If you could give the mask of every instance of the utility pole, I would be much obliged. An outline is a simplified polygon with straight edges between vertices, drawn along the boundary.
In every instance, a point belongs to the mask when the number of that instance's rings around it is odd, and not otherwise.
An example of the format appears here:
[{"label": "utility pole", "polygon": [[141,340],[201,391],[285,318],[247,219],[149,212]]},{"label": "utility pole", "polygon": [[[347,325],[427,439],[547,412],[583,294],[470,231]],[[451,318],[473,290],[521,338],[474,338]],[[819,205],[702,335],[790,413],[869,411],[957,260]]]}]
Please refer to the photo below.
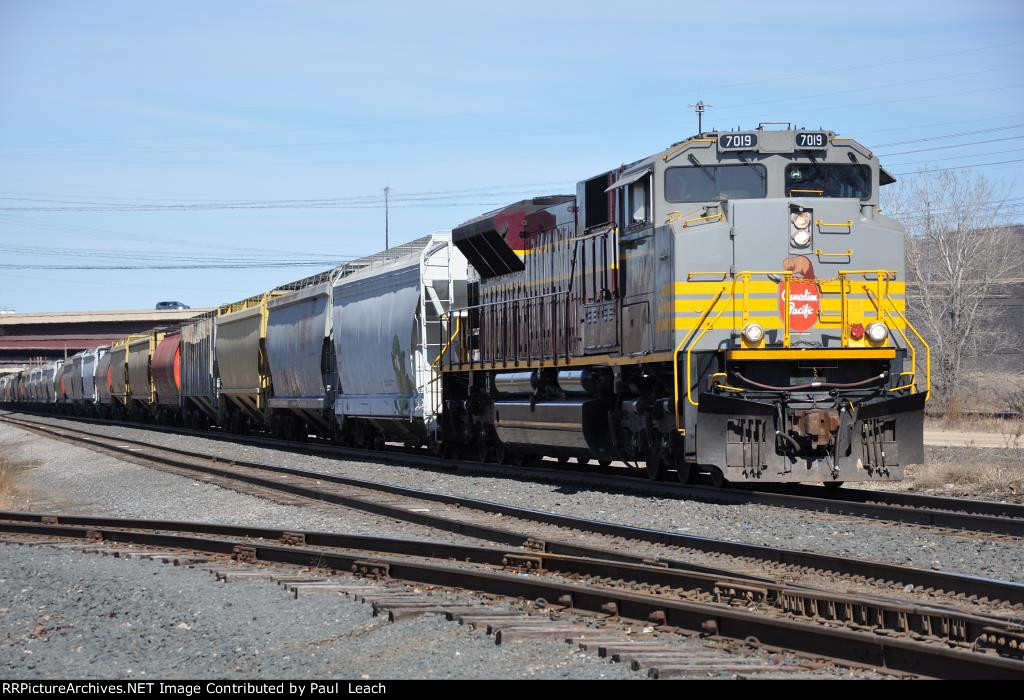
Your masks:
[{"label": "utility pole", "polygon": [[389,249],[389,195],[390,189],[387,185],[384,189],[385,205],[385,250]]}]

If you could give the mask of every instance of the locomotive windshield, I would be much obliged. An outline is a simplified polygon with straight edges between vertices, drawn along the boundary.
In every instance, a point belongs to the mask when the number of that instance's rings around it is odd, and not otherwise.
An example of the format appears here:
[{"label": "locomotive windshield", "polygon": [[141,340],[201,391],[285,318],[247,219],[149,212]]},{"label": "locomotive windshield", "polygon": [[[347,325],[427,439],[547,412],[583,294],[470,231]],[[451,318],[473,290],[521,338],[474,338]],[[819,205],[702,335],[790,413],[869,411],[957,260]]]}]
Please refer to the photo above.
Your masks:
[{"label": "locomotive windshield", "polygon": [[667,169],[665,173],[665,196],[668,202],[683,203],[702,202],[726,199],[764,198],[766,194],[766,168],[759,164],[744,165],[685,167],[675,167]]},{"label": "locomotive windshield", "polygon": [[787,196],[808,196],[869,199],[871,192],[871,170],[868,165],[858,164],[801,163],[788,165],[785,172],[786,190]]}]

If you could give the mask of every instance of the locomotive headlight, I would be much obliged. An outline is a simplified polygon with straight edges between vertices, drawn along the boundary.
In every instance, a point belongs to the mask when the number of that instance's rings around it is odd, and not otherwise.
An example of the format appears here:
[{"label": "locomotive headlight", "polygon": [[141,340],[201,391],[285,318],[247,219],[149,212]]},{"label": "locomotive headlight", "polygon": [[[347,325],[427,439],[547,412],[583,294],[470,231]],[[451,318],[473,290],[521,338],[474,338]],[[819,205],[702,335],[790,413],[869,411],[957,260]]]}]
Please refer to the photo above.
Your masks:
[{"label": "locomotive headlight", "polygon": [[792,213],[790,217],[791,223],[791,242],[794,247],[803,248],[810,244],[811,238],[811,213],[804,211]]},{"label": "locomotive headlight", "polygon": [[794,247],[803,248],[810,244],[811,235],[810,231],[805,229],[806,230],[797,230],[792,233],[791,237],[791,241]]},{"label": "locomotive headlight", "polygon": [[877,322],[868,325],[866,329],[866,333],[870,341],[877,343],[883,342],[888,336],[888,330],[884,324]]},{"label": "locomotive headlight", "polygon": [[750,343],[753,344],[759,343],[764,337],[764,329],[758,324],[754,323],[750,323],[745,326],[742,332],[743,337]]}]

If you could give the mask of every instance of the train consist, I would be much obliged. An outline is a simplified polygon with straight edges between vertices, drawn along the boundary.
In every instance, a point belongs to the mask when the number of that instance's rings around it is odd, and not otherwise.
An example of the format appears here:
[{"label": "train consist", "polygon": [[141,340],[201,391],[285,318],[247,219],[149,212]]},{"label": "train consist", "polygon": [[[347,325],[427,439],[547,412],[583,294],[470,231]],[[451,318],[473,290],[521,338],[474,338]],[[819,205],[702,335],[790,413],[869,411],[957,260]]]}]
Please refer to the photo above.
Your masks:
[{"label": "train consist", "polygon": [[923,411],[930,383],[929,346],[905,317],[904,230],[878,208],[880,188],[894,181],[865,146],[830,131],[758,130],[702,133],[664,151],[578,182],[576,193],[523,200],[438,233],[215,310],[172,328],[161,328],[0,379],[0,398],[6,407],[47,407],[58,412],[121,417],[298,439],[314,434],[345,444],[381,448],[387,441],[427,447],[447,456],[516,463],[541,457],[624,462],[656,478],[692,479],[701,472],[714,482],[838,482],[900,479],[905,466],[923,461]]}]

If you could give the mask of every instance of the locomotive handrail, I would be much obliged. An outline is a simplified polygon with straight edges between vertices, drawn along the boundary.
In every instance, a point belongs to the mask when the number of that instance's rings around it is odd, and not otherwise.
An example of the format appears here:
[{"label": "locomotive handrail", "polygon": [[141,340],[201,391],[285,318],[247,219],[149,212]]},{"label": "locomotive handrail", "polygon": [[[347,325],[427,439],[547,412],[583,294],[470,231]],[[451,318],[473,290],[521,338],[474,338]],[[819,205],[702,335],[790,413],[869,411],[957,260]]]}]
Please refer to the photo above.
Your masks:
[{"label": "locomotive handrail", "polygon": [[[783,308],[788,308],[789,292],[789,282],[793,276],[793,272],[772,270],[762,271],[753,270],[736,272],[730,281],[728,272],[712,271],[689,272],[687,276],[687,281],[692,281],[693,277],[713,275],[721,276],[722,285],[708,306],[702,313],[697,323],[687,336],[678,344],[673,353],[673,360],[675,427],[678,432],[685,434],[684,428],[680,425],[679,406],[679,353],[686,347],[686,399],[692,406],[699,406],[698,402],[692,399],[692,356],[693,348],[706,333],[713,328],[714,324],[727,307],[723,306],[708,325],[703,325],[731,284],[735,285],[740,280],[744,286],[742,317],[746,319],[748,314],[746,289],[752,276],[762,276],[770,278],[781,277],[783,281]],[[789,313],[784,313],[784,331],[783,344],[785,348],[789,348],[791,331]]]},{"label": "locomotive handrail", "polygon": [[[930,400],[931,372],[930,353],[930,347],[918,330],[911,324],[904,314],[900,312],[886,289],[884,297],[875,298],[869,290],[865,290],[868,297],[876,307],[879,317],[895,314],[911,331],[922,345],[925,353],[925,370],[926,378],[925,401]],[[903,338],[911,352],[911,362],[916,374],[917,369],[916,356],[916,349],[910,341],[908,335],[894,322],[893,325]],[[911,381],[910,386],[916,388],[916,377]],[[880,302],[884,299],[892,311]]]},{"label": "locomotive handrail", "polygon": [[825,251],[817,247],[814,252],[819,259],[819,261],[823,258],[835,257],[851,259],[854,253],[853,249],[847,249],[846,251],[831,253]]},{"label": "locomotive handrail", "polygon": [[[463,335],[458,363],[473,366],[477,363],[512,363],[516,367],[520,361],[535,359],[558,361],[563,358],[569,359],[571,352],[573,322],[570,318],[573,297],[570,289],[510,299],[501,299],[459,308],[453,313],[471,318],[475,312],[479,317],[475,328],[479,334],[479,359],[474,359],[473,348],[466,344],[472,340],[473,327],[466,331],[471,335]],[[535,350],[539,350],[539,356],[535,355]]]},{"label": "locomotive handrail", "polygon": [[[433,367],[439,364],[451,346],[455,339],[459,334],[461,330],[461,314],[456,316],[456,320],[454,332],[450,336],[433,362],[431,366]],[[444,318],[450,316],[448,314],[444,314],[443,321]]]},{"label": "locomotive handrail", "polygon": [[688,228],[690,223],[694,223],[702,221],[708,221],[712,219],[719,221],[723,220],[725,216],[723,212],[718,212],[718,213],[700,217],[683,219],[683,228]]},{"label": "locomotive handrail", "polygon": [[[881,283],[896,280],[896,272],[891,270],[846,270],[840,271],[835,279],[817,279],[822,295],[838,294],[840,302],[838,315],[831,315],[826,316],[824,312],[819,312],[819,322],[828,325],[837,325],[840,333],[840,343],[843,348],[849,347],[850,314],[849,305],[849,296],[851,292],[848,278],[858,275],[867,282],[875,282],[881,289]],[[832,291],[828,287],[834,284],[839,286],[837,291]]]},{"label": "locomotive handrail", "polygon": [[666,154],[662,157],[664,162],[666,162],[677,156],[683,151],[690,147],[691,144],[700,143],[717,143],[717,139],[705,138],[698,138],[696,139],[690,139],[680,144],[678,148],[671,152]]},{"label": "locomotive handrail", "polygon": [[854,219],[848,219],[844,222],[834,223],[827,223],[820,219],[816,219],[814,224],[820,228],[818,229],[827,227],[838,228],[852,228],[854,224]]},{"label": "locomotive handrail", "polygon": [[[687,386],[687,400],[692,406],[697,406],[698,402],[693,400],[692,395],[692,354],[693,346],[697,344],[706,333],[714,327],[714,324],[726,309],[728,305],[723,305],[714,318],[701,331],[693,341],[692,345],[687,348],[686,364]],[[695,327],[694,331],[698,330]]]},{"label": "locomotive handrail", "polygon": [[[678,344],[673,353],[674,400],[675,426],[677,431],[685,436],[685,430],[680,424],[679,399],[679,364],[678,357],[684,345],[688,344],[691,339],[717,304],[726,290],[727,286],[723,284],[714,298],[702,315],[698,323],[684,339]],[[687,347],[687,398],[692,402],[690,390],[690,354],[692,348]]]},{"label": "locomotive handrail", "polygon": [[688,273],[687,277],[687,281],[694,281],[694,277],[698,276],[713,275],[720,276],[718,280],[709,280],[712,281],[724,281],[728,277],[729,273],[722,271],[723,272],[715,271],[708,271],[706,272],[692,272]]},{"label": "locomotive handrail", "polygon": [[522,301],[559,296],[568,294],[568,291],[559,291],[540,294],[536,294],[512,300],[499,300],[481,303],[456,309],[456,313],[460,313],[489,306],[502,305],[507,304],[511,301]]},{"label": "locomotive handrail", "polygon": [[898,377],[908,376],[911,378],[909,383],[907,384],[887,389],[888,392],[893,392],[902,390],[907,389],[915,389],[915,379],[916,375],[915,372],[909,372],[905,371],[899,373]]}]

